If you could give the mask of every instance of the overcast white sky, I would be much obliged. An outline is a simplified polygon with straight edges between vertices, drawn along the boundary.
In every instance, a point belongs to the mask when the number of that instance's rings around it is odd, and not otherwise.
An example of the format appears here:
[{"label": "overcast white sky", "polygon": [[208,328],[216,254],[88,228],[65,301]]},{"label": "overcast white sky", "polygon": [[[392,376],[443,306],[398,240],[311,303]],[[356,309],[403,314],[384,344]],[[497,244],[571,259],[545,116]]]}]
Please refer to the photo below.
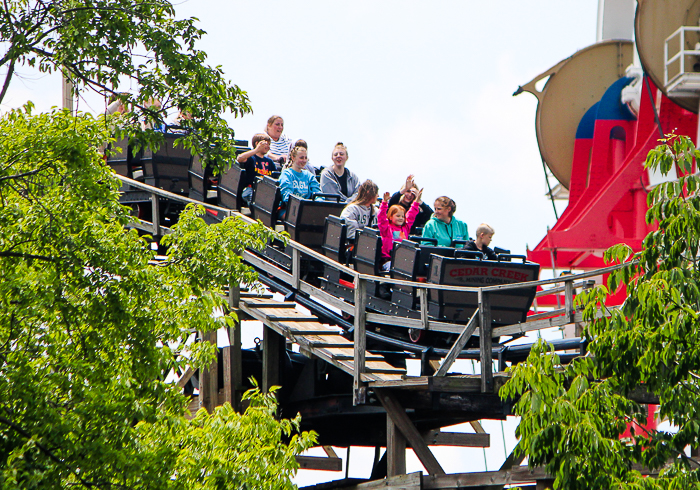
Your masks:
[{"label": "overcast white sky", "polygon": [[[545,197],[546,186],[535,135],[536,98],[529,94],[511,97],[516,88],[571,54],[595,42],[597,0],[414,1],[410,0],[292,1],[189,0],[176,3],[178,17],[197,16],[208,34],[198,47],[207,51],[211,65],[221,65],[228,78],[249,93],[254,113],[230,122],[240,140],[264,129],[265,120],[274,113],[284,116],[287,136],[308,140],[311,163],[328,166],[333,145],[342,140],[349,149],[348,167],[362,179],[372,178],[379,184],[380,192],[398,190],[408,173],[414,173],[428,203],[444,193],[458,202],[457,217],[466,222],[472,235],[479,222],[487,222],[497,229],[493,244],[523,254],[527,243],[533,249],[555,220],[550,202]],[[31,98],[41,111],[60,104],[60,81],[55,77],[39,77],[24,69],[25,79],[14,81],[2,110],[19,106]],[[436,454],[448,472],[485,469],[482,449],[437,449]],[[491,423],[492,447],[485,452],[490,470],[497,469],[514,444],[512,423],[506,429],[506,449],[503,445],[500,423]],[[368,477],[372,449],[353,453],[350,476]],[[339,473],[300,472],[299,484],[342,477]],[[413,458],[408,471],[421,468]],[[104,109],[91,103],[95,113]]]}]

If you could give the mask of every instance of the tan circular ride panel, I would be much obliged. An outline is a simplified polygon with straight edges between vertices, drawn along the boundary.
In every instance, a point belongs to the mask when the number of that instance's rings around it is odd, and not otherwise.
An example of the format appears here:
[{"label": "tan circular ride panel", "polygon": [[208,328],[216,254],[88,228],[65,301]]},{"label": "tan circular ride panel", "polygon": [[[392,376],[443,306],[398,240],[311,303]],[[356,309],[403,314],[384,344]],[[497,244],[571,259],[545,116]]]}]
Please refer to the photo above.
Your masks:
[{"label": "tan circular ride panel", "polygon": [[[599,101],[609,86],[624,75],[625,70],[633,61],[633,43],[629,41],[605,41],[583,49],[539,75],[523,86],[522,90],[532,93],[539,99],[536,117],[536,132],[540,152],[545,162],[559,182],[568,189],[570,180],[576,131],[580,121],[587,110]],[[550,76],[541,92],[534,88],[536,84]]]},{"label": "tan circular ride panel", "polygon": [[[635,18],[635,36],[640,60],[646,72],[660,89],[667,95],[664,85],[664,50],[665,40],[681,26],[698,26],[698,20],[700,16],[700,0],[639,0]],[[698,97],[673,97],[674,102],[693,112],[698,113]],[[686,48],[693,50],[695,43],[700,42],[697,33],[686,33]],[[671,55],[677,53],[677,47],[669,46]],[[686,66],[686,71],[692,71],[692,60],[690,66]]]}]

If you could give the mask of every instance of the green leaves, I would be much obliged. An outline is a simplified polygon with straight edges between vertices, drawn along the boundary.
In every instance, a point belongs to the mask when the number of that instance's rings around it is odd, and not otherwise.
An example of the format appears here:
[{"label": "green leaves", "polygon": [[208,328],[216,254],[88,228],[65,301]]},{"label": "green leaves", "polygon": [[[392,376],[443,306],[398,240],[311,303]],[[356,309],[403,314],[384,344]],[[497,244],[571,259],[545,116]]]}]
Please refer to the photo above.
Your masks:
[{"label": "green leaves", "polygon": [[[182,111],[193,116],[182,123],[191,130],[183,142],[193,152],[204,156],[204,161],[215,166],[224,165],[235,157],[233,133],[223,117],[226,112],[238,117],[251,111],[247,93],[226,79],[220,68],[206,65],[206,54],[196,49],[196,43],[206,33],[195,25],[196,19],[174,19],[174,7],[168,0],[79,0],[70,2],[26,0],[9,0],[0,5],[0,36],[5,52],[0,52],[0,66],[26,63],[46,72],[60,71],[74,83],[76,92],[87,90],[103,94],[106,99],[119,94],[130,112],[120,118],[121,132],[145,145],[153,144],[158,136],[140,129],[142,123],[155,127],[163,123],[169,110]],[[160,108],[151,108],[153,98],[163,103]],[[8,79],[12,78],[14,70],[4,70]],[[135,87],[135,93],[127,92],[124,87]]]},{"label": "green leaves", "polygon": [[[300,434],[298,420],[275,420],[274,398],[252,392],[249,412],[239,416],[224,406],[211,416],[201,411],[192,422],[184,419],[188,399],[177,386],[163,382],[170,370],[186,361],[175,359],[193,329],[205,332],[234,323],[231,315],[214,315],[226,311],[221,292],[230,284],[255,282],[256,275],[242,263],[239,253],[243,247],[261,247],[273,233],[260,225],[248,225],[234,219],[207,227],[194,207],[187,210],[168,240],[170,259],[159,266],[148,265],[153,256],[146,239],[124,226],[132,221],[128,209],[118,204],[118,182],[97,149],[109,138],[103,124],[88,115],[73,117],[64,110],[33,116],[29,107],[22,111],[11,111],[0,118],[0,357],[0,480],[3,488],[53,487],[206,488],[247,485],[257,488],[288,488],[295,466],[294,455],[312,443],[312,434]],[[189,365],[207,366],[216,354],[215,345],[200,343],[189,348]]]},{"label": "green leaves", "polygon": [[[700,447],[700,297],[697,257],[700,237],[700,203],[697,177],[689,174],[693,162],[700,154],[688,138],[669,134],[664,144],[649,153],[646,166],[666,173],[675,165],[681,173],[678,180],[658,185],[649,194],[647,220],[658,228],[644,239],[644,249],[635,255],[627,245],[617,245],[606,251],[605,260],[630,264],[610,274],[607,287],[600,285],[577,296],[577,302],[587,322],[585,334],[590,341],[589,356],[562,367],[545,344],[537,345],[526,362],[512,369],[513,378],[504,386],[503,395],[517,399],[516,412],[523,418],[518,431],[532,466],[543,466],[556,477],[555,488],[575,489],[594,488],[699,488],[698,463],[690,463],[685,455],[687,447]],[[678,431],[662,431],[632,426],[632,437],[623,440],[619,437],[631,422],[643,423],[647,409],[625,397],[639,389],[655,394],[659,400],[658,417],[669,421]],[[605,306],[607,294],[625,286],[628,296],[621,309],[610,311]],[[661,471],[657,479],[644,478],[630,467],[635,464]]]}]

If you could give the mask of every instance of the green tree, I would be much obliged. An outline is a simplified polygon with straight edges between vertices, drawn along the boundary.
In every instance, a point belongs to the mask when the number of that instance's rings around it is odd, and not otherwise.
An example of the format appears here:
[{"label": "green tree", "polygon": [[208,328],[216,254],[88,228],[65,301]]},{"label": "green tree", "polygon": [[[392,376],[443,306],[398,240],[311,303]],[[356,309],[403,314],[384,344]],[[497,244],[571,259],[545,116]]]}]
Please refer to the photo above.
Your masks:
[{"label": "green tree", "polygon": [[[5,74],[0,91],[0,104],[5,96],[18,67],[24,65],[33,66],[46,73],[59,72],[73,83],[76,92],[96,92],[107,98],[117,94],[131,110],[123,116],[124,124],[119,126],[119,135],[134,137],[142,144],[158,144],[159,133],[139,131],[140,123],[161,124],[169,110],[177,109],[190,114],[193,118],[182,123],[193,130],[183,142],[196,153],[207,156],[214,150],[221,157],[218,162],[231,161],[233,132],[221,116],[226,110],[237,116],[251,111],[246,93],[226,80],[221,68],[206,66],[206,53],[196,49],[196,42],[206,33],[196,26],[196,19],[175,20],[173,6],[168,0],[5,0],[0,5],[0,68]],[[137,86],[137,93],[121,92],[120,86]],[[151,103],[152,98],[161,101],[162,107],[157,109]]]},{"label": "green tree", "polygon": [[[522,418],[517,434],[531,466],[544,466],[556,479],[554,488],[573,489],[677,489],[700,488],[699,464],[685,455],[690,448],[700,448],[700,300],[698,256],[700,240],[700,201],[698,176],[690,174],[692,162],[700,153],[688,138],[671,135],[647,156],[646,166],[666,173],[676,164],[683,174],[677,181],[660,184],[648,194],[647,222],[658,225],[644,240],[642,252],[634,254],[626,245],[616,245],[606,252],[606,259],[629,264],[611,275],[607,286],[599,286],[577,298],[588,322],[585,333],[590,342],[590,355],[563,366],[545,342],[538,344],[526,362],[511,369],[512,378],[503,389],[502,396],[518,399],[515,410]],[[647,407],[629,400],[630,393],[641,388],[659,397],[659,418],[668,420],[677,430],[649,430],[633,425],[632,438],[621,440],[620,435],[631,422],[644,423]],[[627,289],[627,299],[620,309],[609,310],[604,306],[607,296],[623,284]],[[660,471],[657,478],[646,478],[638,471],[642,467]]]},{"label": "green tree", "polygon": [[273,399],[256,391],[250,394],[251,408],[241,417],[225,406],[210,415],[202,411],[191,421],[185,419],[187,399],[175,385],[163,382],[168,371],[190,362],[199,367],[211,361],[215,348],[203,342],[191,347],[189,362],[178,351],[191,332],[233,325],[234,317],[211,314],[224,306],[223,289],[231,282],[253,283],[255,276],[235,252],[244,247],[261,247],[274,233],[261,225],[248,225],[232,217],[217,225],[206,227],[196,206],[186,209],[169,238],[169,259],[157,265],[148,265],[153,256],[145,239],[126,227],[133,219],[118,201],[120,184],[97,151],[100,143],[109,139],[104,123],[86,114],[74,117],[64,111],[32,115],[29,108],[6,113],[0,120],[0,482],[1,488],[287,488],[296,466],[294,455],[311,445],[314,435],[298,433],[298,419],[276,421]]}]

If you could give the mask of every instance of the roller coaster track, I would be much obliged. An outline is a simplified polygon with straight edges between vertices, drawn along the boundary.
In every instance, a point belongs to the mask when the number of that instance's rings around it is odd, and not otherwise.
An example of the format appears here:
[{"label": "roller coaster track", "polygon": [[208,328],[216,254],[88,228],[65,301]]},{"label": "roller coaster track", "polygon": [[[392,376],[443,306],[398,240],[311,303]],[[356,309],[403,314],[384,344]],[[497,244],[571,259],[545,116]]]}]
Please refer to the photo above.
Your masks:
[{"label": "roller coaster track", "polygon": [[[616,266],[580,274],[533,282],[495,285],[476,288],[413,282],[362,274],[291,240],[291,269],[284,269],[266,257],[247,250],[242,252],[243,260],[258,271],[260,281],[273,292],[282,293],[283,300],[274,299],[279,295],[236,294],[234,286],[229,293],[229,304],[245,317],[262,322],[268,330],[298,345],[300,353],[329,364],[353,378],[351,406],[366,410],[364,414],[380,412],[385,418],[386,443],[369,443],[361,445],[387,445],[388,477],[377,488],[459,488],[483,485],[501,485],[534,480],[533,475],[510,469],[520,461],[513,453],[498,473],[446,475],[428,447],[437,444],[469,446],[488,446],[488,441],[474,440],[475,434],[425,432],[420,426],[415,414],[434,412],[440,418],[442,427],[459,422],[449,418],[454,413],[474,413],[473,421],[486,417],[504,419],[510,408],[498,398],[498,390],[506,379],[505,361],[517,362],[527,356],[530,346],[492,345],[493,338],[583,322],[582,314],[573,307],[575,290],[591,286],[589,279],[622,267]],[[548,285],[547,290],[537,295],[564,293],[563,306],[554,310],[532,315],[523,323],[493,327],[490,318],[490,294],[505,290]],[[407,318],[367,311],[367,285],[380,280],[384,283],[409,286],[417,291],[421,305],[419,318]],[[159,222],[159,205],[164,200],[204,205],[212,222],[231,217],[253,223],[250,218],[232,210],[205,204],[118,175],[124,184],[147,196],[152,204],[152,221],[139,220],[132,225],[157,237],[171,232]],[[434,320],[428,315],[426,298],[430,289],[477,293],[479,298],[479,307],[466,325]],[[352,277],[352,301],[345,300],[305,282],[301,272],[302,257],[320,262]],[[424,330],[452,334],[454,341],[449,349],[422,346],[389,338],[366,328],[367,324]],[[393,363],[379,350],[367,345],[368,341],[392,347],[422,361],[431,361],[431,369],[419,376],[408,376],[404,368]],[[473,359],[488,367],[475,375],[451,373],[452,364],[459,358]],[[430,475],[406,474],[404,449],[410,446]],[[554,342],[556,350],[570,350],[560,357],[582,355],[586,349],[579,339]],[[308,464],[317,469],[336,469],[340,461],[330,449],[325,448],[329,457]],[[199,388],[211,394],[217,390],[217,382],[203,379],[210,374],[202,373]],[[479,336],[479,349],[466,349],[467,341]],[[191,371],[181,377],[177,384],[184,386]],[[310,461],[311,457],[299,457],[303,468]],[[371,483],[349,488],[375,488]],[[210,336],[202,340],[214,341]],[[494,373],[494,359],[498,367]]]}]

